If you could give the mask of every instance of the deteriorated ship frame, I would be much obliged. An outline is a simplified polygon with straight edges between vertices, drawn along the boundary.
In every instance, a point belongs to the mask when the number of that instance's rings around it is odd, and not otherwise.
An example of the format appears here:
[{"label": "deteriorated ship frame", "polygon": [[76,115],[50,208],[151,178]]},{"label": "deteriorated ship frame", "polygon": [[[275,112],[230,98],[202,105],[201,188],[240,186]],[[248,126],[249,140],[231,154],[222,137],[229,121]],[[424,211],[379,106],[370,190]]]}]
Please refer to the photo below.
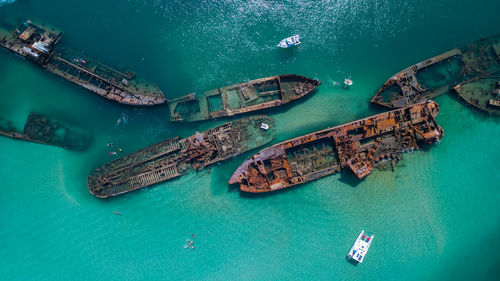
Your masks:
[{"label": "deteriorated ship frame", "polygon": [[466,81],[480,77],[500,74],[500,35],[490,37],[480,40],[461,48],[454,49],[416,64],[405,69],[396,74],[386,81],[371,100],[371,103],[390,108],[399,108],[434,98],[440,95],[447,93],[457,85]]},{"label": "deteriorated ship frame", "polygon": [[459,97],[471,106],[487,113],[498,116],[500,115],[500,76],[488,76],[486,77],[478,77],[461,83],[454,87],[453,89]]},{"label": "deteriorated ship frame", "polygon": [[279,106],[300,98],[308,94],[322,83],[318,80],[309,78],[293,74],[288,75],[280,75],[253,80],[243,83],[210,90],[199,95],[194,94],[194,93],[168,101],[171,121],[198,121],[236,115]]},{"label": "deteriorated ship frame", "polygon": [[34,112],[31,112],[29,115],[22,132],[18,131],[13,122],[6,120],[0,120],[0,135],[16,139],[42,144],[53,145],[72,150],[82,151],[88,148],[91,140],[90,134],[82,128],[74,125],[70,125],[64,122],[57,120],[46,115]]},{"label": "deteriorated ship frame", "polygon": [[282,189],[317,179],[340,171],[344,168],[348,168],[357,178],[362,179],[371,173],[374,167],[381,167],[398,160],[401,153],[411,150],[418,149],[420,145],[435,143],[441,140],[443,132],[434,119],[439,110],[437,103],[433,101],[427,101],[404,108],[379,114],[339,126],[319,131],[279,143],[261,151],[247,160],[237,168],[230,179],[228,184],[239,184],[242,191],[254,193],[273,191]]},{"label": "deteriorated ship frame", "polygon": [[[241,119],[221,125],[201,133],[197,132],[192,136],[185,138],[175,137],[122,157],[94,170],[87,179],[89,191],[94,195],[101,198],[118,195],[181,176],[193,169],[201,170],[210,165],[230,158],[270,142],[276,133],[273,119],[263,115],[259,115]],[[263,123],[267,125],[267,129],[263,129]]]},{"label": "deteriorated ship frame", "polygon": [[62,37],[62,32],[54,28],[44,25],[35,24],[27,20],[23,25],[19,25],[15,30],[11,31],[0,28],[0,45],[13,52],[27,59],[62,78],[78,85],[102,97],[122,104],[144,106],[150,106],[164,103],[166,99],[160,89],[155,85],[137,77],[135,73],[128,71],[124,73],[93,60],[86,58],[82,58],[82,54],[63,48],[55,49]]}]

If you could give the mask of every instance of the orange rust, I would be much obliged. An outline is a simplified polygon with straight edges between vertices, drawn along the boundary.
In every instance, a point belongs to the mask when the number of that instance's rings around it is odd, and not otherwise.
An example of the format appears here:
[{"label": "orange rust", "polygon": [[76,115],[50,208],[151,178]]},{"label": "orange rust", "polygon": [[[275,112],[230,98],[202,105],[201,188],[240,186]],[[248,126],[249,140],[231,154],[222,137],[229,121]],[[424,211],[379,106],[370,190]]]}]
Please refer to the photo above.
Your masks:
[{"label": "orange rust", "polygon": [[433,101],[427,101],[404,108],[376,115],[339,126],[319,131],[277,144],[261,151],[244,162],[233,174],[228,183],[233,184],[239,184],[242,191],[257,193],[278,190],[320,178],[337,172],[346,167],[358,178],[362,179],[369,175],[375,167],[381,167],[399,160],[401,153],[419,148],[419,145],[438,142],[443,137],[443,132],[434,119],[439,110],[437,103]]}]

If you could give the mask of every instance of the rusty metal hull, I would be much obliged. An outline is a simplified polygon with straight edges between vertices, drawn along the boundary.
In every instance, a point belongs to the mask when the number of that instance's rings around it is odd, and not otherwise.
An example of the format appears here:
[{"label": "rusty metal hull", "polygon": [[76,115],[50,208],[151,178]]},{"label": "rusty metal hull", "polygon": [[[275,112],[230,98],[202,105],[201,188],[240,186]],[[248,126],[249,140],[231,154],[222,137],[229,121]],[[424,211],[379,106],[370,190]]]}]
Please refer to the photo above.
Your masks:
[{"label": "rusty metal hull", "polygon": [[400,154],[407,151],[417,149],[424,144],[430,144],[440,141],[443,132],[434,119],[438,112],[438,105],[433,101],[427,101],[404,108],[376,115],[343,125],[319,131],[279,143],[261,151],[247,160],[237,168],[230,179],[228,184],[239,184],[242,191],[256,193],[274,191],[303,183],[336,173],[345,168],[353,172],[356,177],[362,179],[371,173],[374,167],[384,167],[392,164],[400,158]]},{"label": "rusty metal hull", "polygon": [[[135,190],[180,176],[193,169],[201,170],[210,165],[230,158],[270,142],[274,136],[275,132],[274,119],[261,115],[242,119],[219,126],[201,133],[197,132],[192,136],[185,138],[176,137],[148,147],[118,159],[94,170],[87,179],[89,191],[94,195],[101,198],[113,196]],[[266,130],[261,128],[263,122],[270,127]]]},{"label": "rusty metal hull", "polygon": [[371,100],[371,103],[377,104],[389,108],[399,108],[427,100],[448,92],[457,85],[465,81],[479,77],[500,74],[500,35],[496,35],[473,43],[461,48],[457,48],[409,67],[396,74],[386,81]]},{"label": "rusty metal hull", "polygon": [[82,53],[63,48],[56,48],[62,36],[62,31],[45,25],[31,23],[17,26],[14,30],[0,29],[0,45],[9,50],[29,60],[56,75],[80,86],[102,97],[122,104],[144,106],[150,106],[164,103],[166,100],[161,91],[155,85],[137,77],[135,73],[128,71],[124,73],[93,60],[81,57]]},{"label": "rusty metal hull", "polygon": [[183,121],[187,122],[204,120],[236,115],[279,106],[300,98],[308,94],[321,84],[320,80],[311,79],[303,76],[295,75],[281,75],[253,80],[248,82],[215,89],[203,93],[199,95],[191,94],[168,101],[171,121]]}]

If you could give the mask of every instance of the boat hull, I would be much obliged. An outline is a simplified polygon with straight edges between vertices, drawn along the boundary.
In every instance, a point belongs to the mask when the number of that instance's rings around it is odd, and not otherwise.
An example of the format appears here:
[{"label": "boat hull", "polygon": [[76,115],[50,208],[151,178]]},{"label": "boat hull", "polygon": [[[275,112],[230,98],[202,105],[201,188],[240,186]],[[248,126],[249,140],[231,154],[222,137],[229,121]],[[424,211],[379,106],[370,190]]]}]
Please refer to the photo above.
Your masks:
[{"label": "boat hull", "polygon": [[[29,23],[24,25],[19,25],[14,30],[0,29],[0,45],[38,65],[50,72],[64,79],[80,86],[102,97],[122,104],[142,106],[151,106],[165,103],[166,99],[156,85],[136,76],[132,71],[122,72],[88,58],[83,59],[80,52],[73,51],[66,48],[58,47],[62,32],[52,27],[40,24]],[[38,47],[43,43],[43,48]]]},{"label": "boat hull", "polygon": [[91,140],[90,134],[83,128],[60,121],[43,114],[33,112],[29,115],[22,132],[18,131],[15,127],[12,122],[4,120],[0,120],[0,135],[22,140],[43,144],[45,144],[57,146],[71,150],[82,151],[87,149]]},{"label": "boat hull", "polygon": [[457,95],[469,104],[469,105],[493,115],[500,116],[500,76],[491,76],[489,77],[478,77],[461,83],[453,88]]},{"label": "boat hull", "polygon": [[281,75],[254,80],[248,82],[215,89],[203,93],[199,95],[191,94],[172,100],[168,101],[171,119],[171,121],[181,121],[188,122],[212,119],[237,115],[279,106],[303,97],[313,91],[316,87],[320,85],[320,81],[297,75]]},{"label": "boat hull", "polygon": [[435,143],[441,140],[443,132],[434,119],[439,110],[437,103],[430,101],[417,104],[409,107],[380,114],[332,128],[316,132],[279,143],[261,151],[247,160],[235,171],[230,179],[228,184],[239,184],[241,191],[255,193],[268,192],[283,189],[317,179],[338,172],[344,168],[348,168],[357,178],[362,179],[369,175],[374,167],[384,167],[395,164],[400,158],[400,154],[407,151],[417,149],[422,145]]},{"label": "boat hull", "polygon": [[468,80],[480,77],[500,74],[500,35],[496,35],[473,43],[461,48],[457,48],[421,62],[407,68],[396,74],[386,81],[371,100],[371,103],[390,108],[400,108],[427,100],[448,92],[457,85]]},{"label": "boat hull", "polygon": [[[275,125],[273,119],[262,115],[258,115],[227,123],[201,133],[197,132],[192,136],[185,138],[178,137],[166,140],[115,160],[96,169],[90,174],[87,180],[89,191],[94,195],[101,198],[118,195],[135,190],[181,176],[193,169],[201,170],[210,165],[233,157],[270,142],[275,135]],[[266,124],[269,128],[267,130],[261,129],[262,124]]]}]

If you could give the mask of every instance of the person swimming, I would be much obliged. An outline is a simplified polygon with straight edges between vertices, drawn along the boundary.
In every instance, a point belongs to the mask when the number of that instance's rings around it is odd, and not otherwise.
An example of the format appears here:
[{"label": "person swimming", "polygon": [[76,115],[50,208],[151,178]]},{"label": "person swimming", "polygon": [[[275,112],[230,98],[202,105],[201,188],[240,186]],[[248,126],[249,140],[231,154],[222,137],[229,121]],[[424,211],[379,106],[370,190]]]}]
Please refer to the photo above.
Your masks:
[{"label": "person swimming", "polygon": [[126,125],[128,124],[128,116],[124,113],[122,113],[120,117],[120,119],[119,117],[116,123],[116,126],[120,126],[121,124]]}]

